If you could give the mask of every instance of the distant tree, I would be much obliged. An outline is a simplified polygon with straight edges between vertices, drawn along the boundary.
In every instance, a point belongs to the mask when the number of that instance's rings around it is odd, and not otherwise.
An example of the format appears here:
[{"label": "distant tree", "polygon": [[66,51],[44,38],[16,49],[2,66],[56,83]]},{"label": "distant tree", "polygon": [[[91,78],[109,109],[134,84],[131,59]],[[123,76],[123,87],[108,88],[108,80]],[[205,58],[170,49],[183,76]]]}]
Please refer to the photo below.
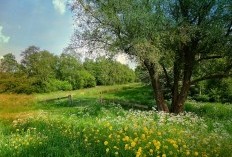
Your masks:
[{"label": "distant tree", "polygon": [[[170,1],[150,0],[110,0],[106,1],[86,0],[75,0],[72,5],[72,9],[75,15],[78,28],[74,35],[74,46],[78,45],[87,47],[92,51],[98,48],[104,49],[107,52],[123,52],[136,57],[146,68],[149,74],[154,93],[156,104],[159,110],[178,113],[183,111],[185,102],[189,92],[190,86],[200,81],[231,76],[232,63],[231,42],[232,22],[231,18],[232,12],[231,8],[232,4],[230,0],[174,0]],[[161,75],[165,76],[167,85],[171,94],[171,108],[169,109],[164,97],[164,87],[161,79]]]},{"label": "distant tree", "polygon": [[102,57],[100,57],[95,60],[96,61],[88,59],[83,63],[85,69],[91,73],[96,79],[97,83],[97,85],[106,85],[121,84],[125,83],[134,82],[135,80],[135,75],[134,71],[127,66],[115,61]]},{"label": "distant tree", "polygon": [[41,80],[41,81],[45,81],[50,78],[55,78],[55,73],[57,66],[57,57],[45,50],[46,51],[33,51],[33,53],[30,53],[24,56],[26,57],[22,59],[22,63],[24,71],[28,74],[29,77],[35,77]]},{"label": "distant tree", "polygon": [[7,53],[9,54],[4,55],[2,59],[0,61],[0,72],[11,73],[15,73],[19,71],[19,65],[16,60],[14,55],[11,53]]}]

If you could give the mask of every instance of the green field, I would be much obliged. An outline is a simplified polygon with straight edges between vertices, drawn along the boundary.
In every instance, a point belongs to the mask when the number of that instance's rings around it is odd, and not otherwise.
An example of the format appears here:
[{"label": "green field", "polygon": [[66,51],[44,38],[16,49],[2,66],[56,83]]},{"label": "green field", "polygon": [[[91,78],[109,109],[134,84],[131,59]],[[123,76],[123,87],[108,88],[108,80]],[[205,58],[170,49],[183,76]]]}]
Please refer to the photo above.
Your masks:
[{"label": "green field", "polygon": [[[0,157],[14,156],[19,157],[36,156],[41,157],[76,156],[80,157],[87,156],[149,156],[172,157],[179,156],[183,157],[188,156],[211,156],[228,157],[232,156],[232,105],[207,103],[187,102],[185,108],[187,112],[177,115],[157,112],[153,110],[140,110],[131,104],[147,105],[151,109],[153,102],[151,89],[138,84],[130,84],[128,85],[104,86],[67,92],[58,92],[46,94],[25,95],[3,94],[0,95]],[[45,100],[67,96],[72,95],[72,104],[66,99],[50,101]]]}]

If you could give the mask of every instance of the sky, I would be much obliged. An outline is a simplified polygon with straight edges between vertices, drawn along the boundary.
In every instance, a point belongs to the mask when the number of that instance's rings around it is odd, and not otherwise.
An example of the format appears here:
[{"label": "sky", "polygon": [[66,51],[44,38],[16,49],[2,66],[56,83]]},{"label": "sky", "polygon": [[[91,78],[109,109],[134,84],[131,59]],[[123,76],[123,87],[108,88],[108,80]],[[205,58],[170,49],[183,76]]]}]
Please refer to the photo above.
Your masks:
[{"label": "sky", "polygon": [[[33,45],[38,47],[42,50],[47,50],[52,53],[58,55],[62,53],[63,49],[69,45],[71,37],[74,31],[73,20],[72,14],[66,4],[68,0],[0,0],[0,58],[7,53],[12,53],[19,62],[21,58],[20,55],[22,51],[29,47]],[[134,61],[130,62],[126,55],[119,54],[116,58],[116,60],[124,64],[128,64],[132,68],[134,69],[135,65]]]},{"label": "sky", "polygon": [[33,45],[40,47],[41,50],[47,50],[53,53],[58,55],[62,53],[63,49],[68,46],[69,43],[74,30],[73,23],[72,14],[66,5],[66,0],[0,0],[0,57],[8,53],[11,53],[15,55],[17,59],[20,59],[20,53],[30,46]]}]

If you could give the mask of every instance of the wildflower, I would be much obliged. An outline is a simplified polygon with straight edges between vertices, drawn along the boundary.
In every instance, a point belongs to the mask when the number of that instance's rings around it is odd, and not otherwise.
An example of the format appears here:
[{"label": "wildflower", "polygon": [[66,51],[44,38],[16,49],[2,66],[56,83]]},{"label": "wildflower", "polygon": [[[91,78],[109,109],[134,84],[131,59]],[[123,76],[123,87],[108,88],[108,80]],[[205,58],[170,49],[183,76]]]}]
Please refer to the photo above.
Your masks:
[{"label": "wildflower", "polygon": [[198,156],[198,152],[194,152],[194,155],[197,156]]},{"label": "wildflower", "polygon": [[173,147],[177,149],[178,147],[178,145],[174,143],[173,146]]},{"label": "wildflower", "polygon": [[128,150],[129,149],[129,145],[127,143],[124,148],[126,149],[124,150]]},{"label": "wildflower", "polygon": [[137,157],[141,156],[142,152],[142,148],[140,146],[138,150],[136,153],[136,157]]},{"label": "wildflower", "polygon": [[160,149],[161,143],[159,141],[155,140],[153,140],[153,143],[156,148],[156,150],[159,150]]},{"label": "wildflower", "polygon": [[113,127],[111,126],[109,126],[109,130],[112,130]]},{"label": "wildflower", "polygon": [[129,139],[128,135],[127,137],[126,135],[123,139],[123,141],[128,141]]},{"label": "wildflower", "polygon": [[190,151],[188,149],[186,152],[187,157],[189,154],[190,156]]},{"label": "wildflower", "polygon": [[149,150],[150,154],[153,154],[153,149],[151,149]]},{"label": "wildflower", "polygon": [[107,154],[109,152],[109,148],[107,148],[106,150]]},{"label": "wildflower", "polygon": [[108,145],[108,141],[106,141],[105,140],[104,145]]},{"label": "wildflower", "polygon": [[137,142],[132,141],[131,143],[131,147],[135,147],[136,143]]},{"label": "wildflower", "polygon": [[166,154],[162,154],[162,157],[166,157]]},{"label": "wildflower", "polygon": [[116,152],[115,151],[115,155],[118,155],[120,153]]},{"label": "wildflower", "polygon": [[145,139],[146,135],[145,137],[145,134],[142,134],[141,137],[143,139]]},{"label": "wildflower", "polygon": [[161,132],[158,132],[157,135],[160,136],[162,135]]}]

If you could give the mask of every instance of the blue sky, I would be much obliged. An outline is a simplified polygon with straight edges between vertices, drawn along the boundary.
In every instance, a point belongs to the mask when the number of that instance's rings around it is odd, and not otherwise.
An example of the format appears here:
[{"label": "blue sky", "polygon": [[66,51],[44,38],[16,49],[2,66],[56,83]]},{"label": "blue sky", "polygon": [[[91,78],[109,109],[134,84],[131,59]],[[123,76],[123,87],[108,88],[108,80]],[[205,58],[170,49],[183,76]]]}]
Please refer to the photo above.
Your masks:
[{"label": "blue sky", "polygon": [[0,57],[8,53],[13,53],[19,60],[20,53],[24,50],[29,46],[34,45],[47,50],[54,54],[58,54],[62,53],[63,49],[69,44],[71,36],[73,32],[73,23],[71,11],[66,7],[65,0],[0,0]]}]

